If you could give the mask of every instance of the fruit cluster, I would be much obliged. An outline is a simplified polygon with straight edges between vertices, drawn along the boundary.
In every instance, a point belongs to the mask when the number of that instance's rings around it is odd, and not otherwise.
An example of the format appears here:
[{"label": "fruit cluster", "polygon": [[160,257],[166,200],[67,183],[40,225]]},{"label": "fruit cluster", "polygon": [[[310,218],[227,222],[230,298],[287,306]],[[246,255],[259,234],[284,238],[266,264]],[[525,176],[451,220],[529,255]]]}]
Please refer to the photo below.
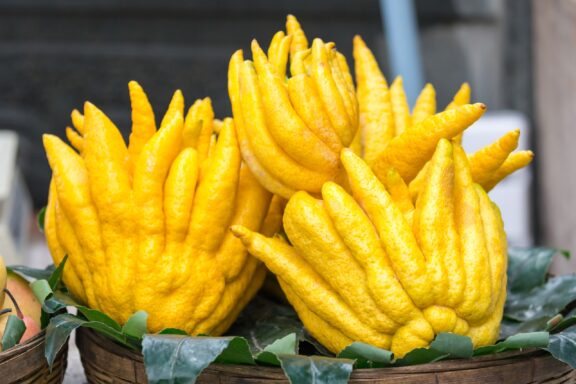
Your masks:
[{"label": "fruit cluster", "polygon": [[[484,103],[470,104],[470,89],[465,83],[444,111],[437,111],[434,87],[426,85],[411,113],[399,78],[389,87],[372,53],[359,37],[354,38],[355,85],[345,57],[332,44],[313,38],[311,47],[297,20],[289,15],[285,30],[275,34],[266,53],[255,40],[251,48],[253,61],[245,60],[241,50],[231,56],[227,84],[234,118],[215,119],[208,99],[195,101],[184,118],[184,99],[177,91],[157,130],[152,109],[140,85],[131,81],[132,131],[127,145],[113,123],[95,106],[86,102],[83,115],[75,110],[67,134],[72,148],[53,135],[45,135],[44,144],[53,173],[45,226],[49,247],[56,263],[69,256],[63,279],[76,299],[103,311],[121,323],[137,310],[148,311],[150,332],[169,327],[180,328],[192,334],[225,332],[260,286],[267,267],[277,276],[284,292],[313,336],[335,353],[355,340],[390,349],[400,356],[417,347],[426,347],[440,331],[469,335],[477,347],[496,340],[506,292],[506,238],[497,208],[485,194],[506,176],[531,162],[531,151],[515,151],[520,133],[514,130],[474,154],[466,154],[460,144],[462,133],[485,113]],[[277,233],[282,223],[287,237],[267,237]]]}]

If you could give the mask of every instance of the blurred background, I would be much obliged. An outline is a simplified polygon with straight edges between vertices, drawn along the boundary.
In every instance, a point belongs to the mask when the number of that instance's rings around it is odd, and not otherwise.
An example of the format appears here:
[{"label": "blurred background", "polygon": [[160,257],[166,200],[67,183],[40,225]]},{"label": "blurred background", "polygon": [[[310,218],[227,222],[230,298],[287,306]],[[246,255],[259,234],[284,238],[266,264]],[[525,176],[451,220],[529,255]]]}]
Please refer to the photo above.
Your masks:
[{"label": "blurred background", "polygon": [[[70,124],[70,112],[89,100],[105,111],[126,134],[131,124],[127,83],[135,79],[145,88],[155,109],[165,109],[174,90],[180,87],[189,105],[198,97],[211,96],[218,117],[231,115],[226,86],[228,58],[238,48],[248,49],[252,37],[267,45],[276,30],[283,29],[287,13],[296,14],[308,36],[333,41],[351,62],[352,37],[360,33],[377,56],[389,80],[402,73],[411,100],[427,81],[436,87],[440,109],[448,103],[463,81],[471,83],[473,100],[485,103],[490,112],[465,135],[465,146],[472,151],[516,127],[522,130],[521,147],[533,149],[536,155],[534,166],[511,176],[491,193],[503,210],[511,245],[547,245],[576,252],[576,177],[572,177],[576,156],[571,146],[576,132],[576,0],[422,0],[418,1],[376,0],[289,1],[243,0],[198,1],[28,0],[0,0],[0,246],[8,262],[44,266],[50,262],[42,237],[35,229],[34,215],[46,202],[50,172],[41,143],[41,133],[54,133],[64,138],[64,128]],[[576,261],[555,264],[555,273],[576,272]]]}]

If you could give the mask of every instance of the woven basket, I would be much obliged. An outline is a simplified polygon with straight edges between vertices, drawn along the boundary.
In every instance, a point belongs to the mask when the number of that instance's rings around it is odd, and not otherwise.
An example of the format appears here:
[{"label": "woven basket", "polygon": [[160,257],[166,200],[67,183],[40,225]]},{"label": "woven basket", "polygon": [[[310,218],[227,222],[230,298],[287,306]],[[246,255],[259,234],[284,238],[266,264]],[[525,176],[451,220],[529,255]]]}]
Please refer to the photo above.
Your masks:
[{"label": "woven basket", "polygon": [[0,353],[0,382],[4,384],[14,383],[25,384],[33,383],[52,384],[62,383],[67,365],[67,343],[58,354],[54,362],[52,371],[50,371],[44,355],[45,341],[45,333],[42,332],[23,344],[20,344],[6,351]]},{"label": "woven basket", "polygon": [[[358,369],[353,372],[350,383],[381,384],[441,384],[446,383],[517,384],[553,384],[576,383],[576,372],[567,365],[558,361],[544,351],[527,351],[525,352],[511,352],[463,360],[454,360],[408,367],[375,369]],[[147,383],[142,355],[124,348],[88,329],[78,329],[76,337],[76,342],[78,346],[88,382],[93,384],[108,383]],[[279,368],[213,364],[204,370],[196,383],[203,384],[262,383],[288,383],[287,379]]]}]

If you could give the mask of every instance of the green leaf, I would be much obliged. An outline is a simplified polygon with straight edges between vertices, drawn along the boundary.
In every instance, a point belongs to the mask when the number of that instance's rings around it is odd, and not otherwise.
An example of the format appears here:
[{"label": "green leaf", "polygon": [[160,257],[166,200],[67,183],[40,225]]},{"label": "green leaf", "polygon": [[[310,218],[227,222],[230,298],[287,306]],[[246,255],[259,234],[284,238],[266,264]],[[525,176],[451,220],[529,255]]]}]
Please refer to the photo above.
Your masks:
[{"label": "green leaf", "polygon": [[41,232],[44,232],[44,225],[45,221],[46,207],[42,207],[38,213],[37,216],[37,223],[38,227]]},{"label": "green leaf", "polygon": [[439,333],[434,341],[431,343],[430,348],[450,355],[450,357],[461,358],[470,358],[473,354],[473,345],[471,340],[469,337],[450,333]]},{"label": "green leaf", "polygon": [[46,328],[46,334],[45,357],[50,369],[58,353],[66,343],[72,331],[81,326],[82,322],[74,316],[69,314],[63,314],[52,318]]},{"label": "green leaf", "polygon": [[[137,311],[130,317],[122,328],[122,333],[138,339],[141,339],[143,335],[147,332],[147,322],[148,316],[147,312],[143,311]],[[103,315],[118,325],[115,321],[110,318],[102,313],[101,314]]]},{"label": "green leaf", "polygon": [[185,336],[189,335],[183,330],[174,328],[166,328],[157,333],[160,335],[181,335]]},{"label": "green leaf", "polygon": [[278,359],[280,360],[283,371],[288,378],[291,384],[344,384],[348,383],[353,367],[354,361],[349,359],[333,358],[318,356],[287,355],[279,354]]},{"label": "green leaf", "polygon": [[473,354],[473,345],[471,340],[468,336],[463,336],[450,333],[440,333],[432,343],[429,348],[419,348],[412,351],[407,354],[403,358],[396,361],[395,365],[402,366],[429,363],[445,359],[450,357],[457,358],[470,358]]},{"label": "green leaf", "polygon": [[418,348],[413,350],[406,354],[403,358],[396,360],[394,366],[405,366],[430,363],[441,360],[451,356],[447,353],[441,352],[434,349]]},{"label": "green leaf", "polygon": [[[255,365],[255,362],[253,357],[249,346],[245,338],[239,337],[232,337],[228,345],[216,359],[215,362],[225,364]],[[212,338],[206,338],[209,339],[214,339]]]},{"label": "green leaf", "polygon": [[31,283],[30,286],[35,296],[42,305],[45,301],[53,292],[51,286],[47,280],[41,279],[43,280],[37,280]]},{"label": "green leaf", "polygon": [[229,331],[228,334],[244,337],[248,342],[251,349],[256,353],[263,352],[268,345],[293,333],[296,335],[299,340],[306,340],[304,328],[296,313],[291,307],[274,302],[260,296],[256,296],[240,315]]},{"label": "green leaf", "polygon": [[98,321],[89,321],[81,319],[76,316],[67,313],[63,313],[52,317],[46,329],[46,339],[45,356],[50,366],[51,366],[57,353],[65,343],[71,332],[79,327],[87,327],[95,330],[117,342],[126,346],[132,349],[138,349],[139,343],[131,340],[125,335],[118,330]]},{"label": "green leaf", "polygon": [[543,318],[547,321],[558,313],[563,310],[565,306],[576,298],[576,275],[564,275],[551,278],[543,285],[539,286],[527,291],[509,292],[506,303],[505,312],[505,317],[521,322]]},{"label": "green leaf", "polygon": [[23,321],[15,315],[9,315],[4,332],[2,336],[2,350],[4,351],[9,349],[13,347],[18,344],[23,335],[26,330],[26,327]]},{"label": "green leaf", "polygon": [[513,350],[533,348],[544,348],[548,346],[549,342],[549,332],[531,332],[529,333],[520,333],[509,337],[505,340],[494,345],[481,347],[474,351],[474,356],[478,356],[502,352],[508,350]]},{"label": "green leaf", "polygon": [[297,354],[298,344],[297,336],[294,332],[282,338],[277,340],[265,347],[263,351],[257,355],[256,360],[258,363],[263,364],[276,366],[280,366],[280,362],[276,356],[279,354]]},{"label": "green leaf", "polygon": [[52,264],[44,269],[39,269],[21,265],[10,265],[12,266],[7,266],[7,270],[14,272],[18,274],[34,278],[35,279],[43,279],[48,280],[54,270],[54,266]]},{"label": "green leaf", "polygon": [[394,356],[392,352],[361,342],[354,342],[341,351],[338,355],[339,358],[346,358],[355,360],[355,368],[373,368],[386,367],[391,365],[394,358]]},{"label": "green leaf", "polygon": [[[136,324],[128,325],[133,316],[139,313],[137,312],[129,319],[124,328],[120,326],[117,322],[104,313],[98,310],[92,309],[84,306],[76,305],[76,307],[78,310],[88,321],[101,323],[119,332],[133,336],[129,333],[125,332],[127,325],[131,332],[133,327],[135,328],[139,326],[137,323],[142,320],[138,318],[132,321]],[[147,315],[144,311],[145,316],[144,321],[144,330],[138,339],[145,333],[146,329],[146,323]],[[142,315],[138,315],[139,318]]]},{"label": "green leaf", "polygon": [[571,367],[576,369],[576,329],[572,328],[557,334],[550,335],[550,341],[547,350],[557,359],[570,365]]},{"label": "green leaf", "polygon": [[[193,383],[203,370],[217,358],[237,338],[233,337],[186,337],[175,335],[143,335],[142,350],[147,377],[150,384],[159,383]],[[243,347],[239,345],[231,345],[236,352]]]},{"label": "green leaf", "polygon": [[66,254],[61,262],[51,275],[48,281],[53,291],[56,291],[60,283],[63,271],[64,268],[67,261],[68,257]]},{"label": "green leaf", "polygon": [[547,322],[549,318],[547,317],[538,317],[524,322],[520,322],[515,320],[504,317],[501,323],[500,330],[500,339],[504,339],[516,334],[521,333],[526,333],[545,330]]},{"label": "green leaf", "polygon": [[553,327],[551,328],[550,332],[553,333],[557,333],[575,325],[576,325],[576,316],[570,316],[572,317],[565,318]]},{"label": "green leaf", "polygon": [[528,291],[535,287],[539,286],[545,283],[547,273],[554,255],[559,251],[555,249],[540,247],[523,249],[519,248],[510,248],[508,251],[508,289],[513,292]]}]

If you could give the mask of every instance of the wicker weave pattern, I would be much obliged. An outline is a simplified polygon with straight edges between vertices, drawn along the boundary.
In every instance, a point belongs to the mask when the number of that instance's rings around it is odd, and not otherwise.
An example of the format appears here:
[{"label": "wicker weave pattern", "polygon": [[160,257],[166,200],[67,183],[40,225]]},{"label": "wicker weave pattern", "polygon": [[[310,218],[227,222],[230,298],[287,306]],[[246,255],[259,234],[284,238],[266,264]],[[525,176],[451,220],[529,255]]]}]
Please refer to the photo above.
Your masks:
[{"label": "wicker weave pattern", "polygon": [[0,353],[0,382],[7,384],[13,383],[26,384],[36,383],[39,384],[59,384],[63,381],[67,363],[67,343],[59,353],[56,358],[51,373],[44,357],[45,337],[44,331],[25,343]]},{"label": "wicker weave pattern", "polygon": [[[437,384],[460,383],[497,384],[559,384],[576,383],[576,372],[567,365],[558,361],[544,351],[527,351],[525,352],[512,352],[464,360],[454,360],[410,367],[375,369],[360,369],[353,372],[350,383],[355,384]],[[145,371],[141,355],[123,348],[90,330],[80,329],[77,333],[76,339],[88,381],[93,384],[124,383],[146,383]],[[208,367],[198,379],[197,384],[282,383],[289,383],[280,368],[260,367],[251,367],[235,365],[214,365]]]}]

